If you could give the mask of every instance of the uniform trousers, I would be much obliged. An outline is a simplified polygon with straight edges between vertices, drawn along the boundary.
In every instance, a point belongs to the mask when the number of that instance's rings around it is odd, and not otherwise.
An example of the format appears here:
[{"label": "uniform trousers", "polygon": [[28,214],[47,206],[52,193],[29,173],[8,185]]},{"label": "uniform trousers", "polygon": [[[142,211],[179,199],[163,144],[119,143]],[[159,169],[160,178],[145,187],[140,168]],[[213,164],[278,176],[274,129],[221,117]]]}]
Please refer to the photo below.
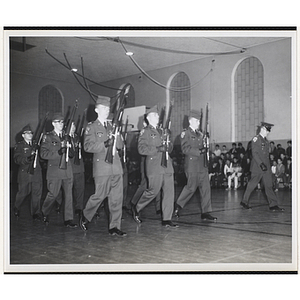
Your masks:
[{"label": "uniform trousers", "polygon": [[247,185],[243,198],[242,202],[248,205],[250,196],[253,191],[257,186],[260,181],[261,180],[262,180],[265,190],[265,194],[266,192],[268,202],[270,207],[278,205],[278,200],[276,195],[274,191],[273,192],[272,176],[271,172],[267,172],[259,173],[253,172],[250,180]]},{"label": "uniform trousers", "polygon": [[119,230],[121,227],[122,209],[123,197],[123,178],[121,174],[117,175],[103,176],[97,176],[94,178],[95,184],[95,194],[91,195],[86,204],[85,208],[83,212],[84,217],[90,222],[94,216],[97,210],[105,198],[108,197],[109,217],[109,229],[117,227]]},{"label": "uniform trousers", "polygon": [[171,220],[173,212],[174,204],[174,179],[173,174],[159,174],[155,175],[148,176],[149,185],[148,189],[145,190],[137,203],[136,208],[137,212],[141,211],[145,207],[157,196],[158,196],[162,188],[163,197],[161,205],[162,209],[162,214],[163,220],[168,221],[166,220]]},{"label": "uniform trousers", "polygon": [[202,213],[212,212],[211,201],[211,191],[208,173],[209,172],[204,170],[203,172],[195,173],[186,173],[187,181],[187,183],[183,189],[176,202],[182,209],[186,204],[189,201],[199,187],[200,196],[201,212]]},{"label": "uniform trousers", "polygon": [[64,192],[65,199],[64,214],[64,220],[66,221],[73,220],[73,211],[72,194],[73,178],[69,178],[65,179],[48,179],[47,182],[48,193],[43,204],[42,211],[45,216],[49,215],[49,214],[62,186]]},{"label": "uniform trousers", "polygon": [[43,187],[42,182],[38,182],[34,181],[33,182],[29,181],[22,181],[24,182],[18,184],[18,191],[16,195],[15,206],[18,210],[19,209],[27,195],[31,194],[31,215],[38,214],[40,213],[40,202],[42,194],[42,189]]}]

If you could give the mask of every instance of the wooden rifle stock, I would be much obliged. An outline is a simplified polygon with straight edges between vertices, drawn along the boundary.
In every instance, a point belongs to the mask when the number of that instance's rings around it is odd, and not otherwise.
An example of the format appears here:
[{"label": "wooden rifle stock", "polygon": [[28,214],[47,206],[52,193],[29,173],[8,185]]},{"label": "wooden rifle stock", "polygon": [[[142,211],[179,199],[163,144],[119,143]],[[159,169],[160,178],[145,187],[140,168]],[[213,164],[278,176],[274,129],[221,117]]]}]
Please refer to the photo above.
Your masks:
[{"label": "wooden rifle stock", "polygon": [[69,157],[69,142],[71,129],[75,114],[78,107],[78,101],[76,100],[69,119],[67,123],[67,124],[64,135],[62,141],[62,148],[66,147],[66,150],[61,156],[59,167],[61,169],[67,169],[67,165]]},{"label": "wooden rifle stock", "polygon": [[34,156],[32,162],[31,162],[27,172],[28,173],[32,175],[34,174],[34,171],[36,167],[37,163],[39,147],[41,143],[42,138],[44,129],[49,113],[50,112],[47,112],[44,118],[38,125],[32,141],[33,143]]}]

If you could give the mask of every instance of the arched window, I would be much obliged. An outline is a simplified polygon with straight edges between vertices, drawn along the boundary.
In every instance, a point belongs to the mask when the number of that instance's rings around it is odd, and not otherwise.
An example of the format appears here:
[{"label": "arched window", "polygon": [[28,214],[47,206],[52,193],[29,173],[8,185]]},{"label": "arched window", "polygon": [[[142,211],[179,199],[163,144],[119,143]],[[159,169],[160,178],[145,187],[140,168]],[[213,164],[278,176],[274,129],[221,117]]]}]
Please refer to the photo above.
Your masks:
[{"label": "arched window", "polygon": [[39,93],[39,111],[38,109],[39,115],[39,120],[43,119],[45,116],[48,111],[49,113],[49,119],[51,119],[54,113],[63,113],[63,97],[61,92],[55,87],[51,85],[47,85],[42,88]]},{"label": "arched window", "polygon": [[239,63],[234,74],[234,108],[233,137],[235,141],[247,141],[251,139],[256,132],[257,127],[264,118],[264,76],[263,67],[260,61],[255,57],[248,57]]},{"label": "arched window", "polygon": [[178,91],[170,90],[168,95],[169,99],[174,101],[173,106],[171,117],[171,133],[172,139],[175,144],[179,140],[175,138],[182,132],[184,125],[183,126],[185,116],[189,114],[191,104],[190,95],[190,81],[186,73],[182,72],[178,72],[172,76],[169,80],[168,86],[173,89],[184,88],[182,91]]}]

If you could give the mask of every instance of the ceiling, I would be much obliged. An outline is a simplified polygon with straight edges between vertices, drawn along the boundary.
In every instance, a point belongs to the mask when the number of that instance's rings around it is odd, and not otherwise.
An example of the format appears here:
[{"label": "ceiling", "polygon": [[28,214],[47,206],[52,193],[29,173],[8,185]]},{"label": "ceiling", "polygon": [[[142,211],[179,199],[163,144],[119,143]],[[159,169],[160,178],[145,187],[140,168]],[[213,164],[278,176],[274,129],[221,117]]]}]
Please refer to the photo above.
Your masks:
[{"label": "ceiling", "polygon": [[[28,36],[24,38],[17,36],[10,36],[11,72],[33,76],[70,82],[74,82],[74,78],[69,70],[61,64],[67,65],[65,55],[72,68],[76,68],[78,73],[82,74],[81,60],[83,61],[84,71],[86,77],[100,83],[141,73],[139,69],[125,53],[125,49],[134,53],[132,58],[145,72],[200,59],[209,56],[213,57],[220,54],[227,55],[232,52],[240,53],[255,46],[276,41],[285,37],[260,37],[246,36],[240,37],[220,36],[189,36],[184,34],[175,36],[136,36],[130,35],[118,37],[114,36],[97,36],[93,35],[67,36],[50,36],[45,34],[44,36]],[[47,54],[46,50],[59,61],[59,62]]]}]

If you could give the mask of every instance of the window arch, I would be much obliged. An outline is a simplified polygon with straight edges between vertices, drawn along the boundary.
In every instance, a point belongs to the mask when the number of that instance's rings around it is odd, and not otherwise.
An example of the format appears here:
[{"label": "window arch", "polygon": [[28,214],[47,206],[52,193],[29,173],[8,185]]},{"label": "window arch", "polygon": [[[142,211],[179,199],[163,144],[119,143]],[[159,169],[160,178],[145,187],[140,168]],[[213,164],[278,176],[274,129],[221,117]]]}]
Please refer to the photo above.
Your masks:
[{"label": "window arch", "polygon": [[239,62],[234,73],[234,90],[233,113],[233,139],[236,141],[246,141],[251,139],[256,132],[257,127],[264,118],[264,72],[262,64],[256,57],[249,57]]},{"label": "window arch", "polygon": [[184,126],[185,116],[189,114],[191,104],[190,95],[190,82],[189,78],[186,73],[182,72],[177,73],[172,75],[169,80],[167,86],[174,89],[185,88],[185,89],[181,91],[167,90],[167,96],[169,99],[174,101],[173,106],[171,117],[171,127],[172,139],[175,144],[177,140],[176,137],[179,136],[182,131]]},{"label": "window arch", "polygon": [[42,88],[39,93],[39,101],[38,99],[39,107],[38,111],[39,113],[39,120],[43,119],[48,111],[49,113],[49,119],[51,119],[54,113],[63,113],[63,96],[61,92],[57,88],[52,85],[47,85]]}]

